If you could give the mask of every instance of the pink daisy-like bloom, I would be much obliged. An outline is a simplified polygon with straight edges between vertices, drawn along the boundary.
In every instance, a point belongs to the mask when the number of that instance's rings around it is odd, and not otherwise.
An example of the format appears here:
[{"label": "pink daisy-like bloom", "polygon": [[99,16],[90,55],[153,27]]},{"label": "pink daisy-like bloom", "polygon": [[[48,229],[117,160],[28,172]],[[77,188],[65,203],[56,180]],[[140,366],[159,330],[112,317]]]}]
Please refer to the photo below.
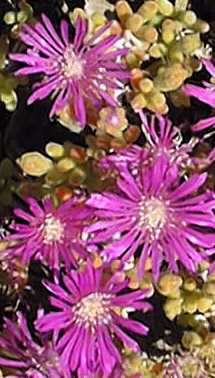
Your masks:
[{"label": "pink daisy-like bloom", "polygon": [[191,272],[195,272],[199,263],[211,253],[215,242],[215,216],[213,212],[215,208],[215,200],[214,193],[210,192],[199,194],[197,192],[207,179],[207,174],[193,175],[186,181],[181,183],[168,167],[168,163],[164,159],[160,159],[151,167],[147,167],[142,170],[141,174],[135,177],[128,171],[124,171],[123,176],[117,180],[118,193],[114,194],[107,192],[100,194],[92,194],[87,203],[95,211],[95,222],[84,229],[94,243],[104,243],[104,257],[109,260],[115,259],[120,257],[124,260],[130,259],[140,246],[141,248],[140,257],[138,265],[138,271],[140,278],[144,273],[144,268],[147,257],[151,257],[153,277],[156,281],[159,276],[162,262],[167,261],[170,271],[178,272],[178,261]]},{"label": "pink daisy-like bloom", "polygon": [[173,355],[170,360],[165,367],[163,377],[166,378],[187,378],[185,377],[194,378],[208,378],[209,376],[209,372],[207,371],[204,363],[198,355],[198,351],[195,351],[187,353],[183,352],[182,351],[181,355]]},{"label": "pink daisy-like bloom", "polygon": [[122,81],[126,80],[130,77],[125,64],[122,63],[121,58],[126,55],[128,50],[125,48],[116,48],[121,38],[116,35],[104,36],[104,33],[111,29],[111,23],[99,29],[92,38],[87,39],[88,33],[88,21],[80,17],[77,20],[74,40],[70,42],[69,33],[69,25],[65,20],[61,21],[61,36],[58,36],[52,24],[46,15],[42,15],[42,21],[38,22],[34,25],[24,25],[20,34],[21,40],[29,47],[27,53],[15,54],[10,54],[10,58],[15,61],[24,63],[28,66],[17,70],[16,75],[43,74],[43,80],[35,85],[34,91],[28,100],[28,104],[32,103],[36,100],[41,100],[53,93],[56,98],[50,113],[51,117],[69,104],[72,108],[76,118],[82,125],[86,125],[86,102],[89,102],[97,111],[104,102],[111,106],[117,106],[118,102],[109,92],[115,92],[123,87]]},{"label": "pink daisy-like bloom", "polygon": [[144,299],[152,294],[152,290],[138,290],[127,293],[121,293],[122,290],[127,288],[128,283],[120,272],[114,273],[110,277],[104,267],[96,268],[92,265],[89,260],[81,271],[71,270],[70,274],[63,276],[64,288],[52,283],[46,283],[45,285],[51,292],[53,296],[50,300],[52,305],[56,307],[58,311],[47,314],[39,318],[35,324],[40,332],[46,332],[53,331],[53,337],[56,343],[56,348],[62,359],[65,371],[70,371],[77,372],[79,378],[98,377],[106,378],[111,376],[113,369],[121,364],[121,355],[115,342],[117,339],[125,346],[135,351],[139,351],[139,347],[136,341],[126,334],[125,330],[142,335],[146,335],[148,331],[147,327],[135,320],[129,319],[128,314],[133,311],[140,310],[144,312],[151,309],[151,305],[145,302]]},{"label": "pink daisy-like bloom", "polygon": [[6,376],[9,378],[71,378],[63,368],[61,364],[60,358],[52,342],[49,341],[42,336],[37,334],[38,342],[34,341],[29,331],[25,317],[19,312],[17,316],[18,320],[16,324],[9,319],[5,319],[4,331],[0,338],[1,355],[0,358],[0,366],[8,368],[13,371],[13,375]]},{"label": "pink daisy-like bloom", "polygon": [[34,198],[28,198],[27,202],[29,206],[30,212],[26,212],[21,209],[15,209],[14,214],[19,220],[15,221],[10,227],[14,232],[4,239],[9,241],[13,240],[16,242],[14,246],[4,251],[3,256],[5,260],[9,259],[18,258],[23,266],[28,265],[32,258],[40,260],[54,270],[59,270],[62,262],[68,270],[76,262],[75,255],[84,255],[84,249],[80,241],[79,236],[83,229],[84,223],[91,213],[90,209],[77,199],[70,199],[57,208],[53,206],[51,199],[48,198],[44,199],[41,205]]},{"label": "pink daisy-like bloom", "polygon": [[[215,107],[215,85],[211,83],[205,82],[204,83],[205,87],[200,87],[196,85],[188,84],[184,85],[183,90],[186,95],[194,97],[203,102],[209,105],[214,109]],[[212,116],[205,119],[202,119],[192,126],[192,130],[195,131],[201,131],[213,126],[214,129],[215,123],[215,116]],[[211,60],[205,59],[203,59],[202,62],[208,72],[209,73],[210,73],[212,77],[215,77],[215,67]]]},{"label": "pink daisy-like bloom", "polygon": [[101,167],[105,169],[110,168],[116,169],[123,173],[123,168],[129,168],[134,174],[138,174],[141,169],[145,166],[154,164],[159,159],[163,157],[168,160],[170,166],[183,168],[188,164],[190,159],[189,152],[191,152],[196,142],[194,139],[188,144],[181,144],[182,140],[179,129],[173,126],[171,122],[168,118],[160,116],[155,116],[147,117],[142,111],[139,112],[142,122],[142,128],[147,140],[146,145],[143,147],[137,145],[133,145],[119,150],[114,154],[105,157],[101,159]]}]

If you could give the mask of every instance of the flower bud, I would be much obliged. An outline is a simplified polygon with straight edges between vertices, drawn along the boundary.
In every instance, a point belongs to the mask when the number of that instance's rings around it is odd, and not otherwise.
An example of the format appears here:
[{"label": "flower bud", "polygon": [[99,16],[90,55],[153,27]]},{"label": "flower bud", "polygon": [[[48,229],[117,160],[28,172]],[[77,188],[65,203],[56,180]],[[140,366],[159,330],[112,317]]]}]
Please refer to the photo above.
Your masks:
[{"label": "flower bud", "polygon": [[182,338],[182,344],[186,349],[190,349],[194,347],[198,347],[198,346],[202,345],[203,340],[202,340],[201,336],[197,333],[192,331],[185,331]]},{"label": "flower bud", "polygon": [[146,25],[148,26],[143,26],[135,33],[137,37],[147,42],[151,43],[151,44],[156,42],[158,38],[158,33],[156,29],[152,26]]},{"label": "flower bud", "polygon": [[58,198],[59,198],[60,202],[64,202],[69,200],[73,195],[73,191],[69,188],[65,186],[61,186],[57,188],[56,187],[55,193]]},{"label": "flower bud", "polygon": [[69,16],[70,20],[73,25],[75,24],[78,18],[79,17],[86,18],[86,14],[84,10],[81,8],[76,7],[73,12],[69,12]]},{"label": "flower bud", "polygon": [[162,33],[162,38],[164,42],[164,43],[168,44],[172,43],[175,38],[175,34],[174,31],[166,29],[167,30],[163,30]]},{"label": "flower bud", "polygon": [[183,307],[184,312],[186,312],[190,314],[192,314],[196,312],[197,310],[197,299],[199,299],[195,296],[197,295],[189,295],[184,298]]},{"label": "flower bud", "polygon": [[189,10],[187,11],[186,11],[183,18],[183,22],[188,26],[192,26],[196,23],[197,19],[197,17],[195,13],[196,12],[194,12],[190,10]]},{"label": "flower bud", "polygon": [[208,311],[211,307],[213,303],[213,300],[211,298],[202,296],[197,302],[197,307],[200,312],[204,313]]},{"label": "flower bud", "polygon": [[130,125],[124,132],[124,137],[127,143],[133,143],[139,138],[141,133],[139,127]]},{"label": "flower bud", "polygon": [[151,273],[147,272],[146,272],[140,283],[140,287],[142,290],[145,289],[153,289],[153,286],[152,277]]},{"label": "flower bud", "polygon": [[137,289],[140,287],[140,283],[138,279],[136,270],[134,269],[132,269],[132,270],[128,272],[129,284],[128,283],[129,288],[136,290]]},{"label": "flower bud", "polygon": [[204,282],[203,288],[203,292],[207,295],[209,295],[215,297],[215,283],[214,281],[210,281],[205,283]]},{"label": "flower bud", "polygon": [[131,104],[131,105],[135,111],[137,110],[141,110],[141,109],[146,107],[147,103],[146,99],[143,94],[140,93],[138,94],[132,99]]},{"label": "flower bud", "polygon": [[162,110],[160,109],[165,109],[166,101],[165,95],[162,93],[156,90],[155,90],[151,92],[149,98],[147,98],[148,102],[147,104],[149,109],[152,111],[157,112],[163,114]]},{"label": "flower bud", "polygon": [[24,173],[24,174],[33,176],[38,177],[45,175],[53,166],[53,162],[49,159],[42,155],[41,153],[37,152],[29,152],[22,155],[21,156],[17,161],[18,165],[20,166]]},{"label": "flower bud", "polygon": [[118,17],[122,23],[123,24],[127,21],[128,17],[133,14],[133,12],[130,6],[127,1],[121,0],[123,1],[118,1],[116,4],[116,12]]},{"label": "flower bud", "polygon": [[210,29],[210,25],[205,21],[198,19],[195,24],[194,24],[192,28],[197,32],[202,33],[207,33]]},{"label": "flower bud", "polygon": [[100,13],[98,12],[96,12],[91,15],[91,19],[95,28],[102,26],[106,23],[106,17]]},{"label": "flower bud", "polygon": [[165,19],[164,20],[162,23],[162,31],[167,30],[175,31],[176,27],[176,22],[172,19],[167,19],[169,18]]},{"label": "flower bud", "polygon": [[168,17],[169,16],[171,16],[174,10],[174,6],[173,5],[170,1],[166,0],[158,0],[158,4],[159,10],[161,14]]},{"label": "flower bud", "polygon": [[55,159],[61,158],[64,154],[64,147],[60,144],[52,142],[51,142],[46,145],[45,150],[48,156]]},{"label": "flower bud", "polygon": [[131,32],[135,33],[140,29],[143,24],[144,21],[142,16],[139,14],[136,13],[129,16],[126,22],[126,28],[130,30]]},{"label": "flower bud", "polygon": [[162,58],[167,52],[168,51],[166,46],[162,43],[158,43],[152,46],[151,47],[149,51],[151,57],[157,59]]},{"label": "flower bud", "polygon": [[183,300],[181,298],[177,299],[170,299],[168,298],[164,305],[164,310],[166,315],[168,319],[173,320],[176,316],[181,314],[182,308],[182,302]]},{"label": "flower bud", "polygon": [[65,157],[67,158],[64,158],[59,161],[56,166],[59,172],[60,172],[64,173],[69,171],[74,168],[76,164],[75,163],[73,159]]},{"label": "flower bud", "polygon": [[151,0],[144,2],[144,4],[138,9],[138,13],[143,17],[145,21],[148,21],[153,20],[156,15],[158,11],[158,3],[157,5],[156,1],[149,1]]},{"label": "flower bud", "polygon": [[182,48],[184,52],[184,53],[189,54],[193,53],[201,47],[201,42],[199,33],[194,33],[196,34],[186,35],[182,38]]},{"label": "flower bud", "polygon": [[69,184],[73,185],[74,186],[79,186],[84,183],[85,179],[86,179],[86,175],[85,171],[81,168],[79,167],[75,167],[69,174],[68,180]]},{"label": "flower bud", "polygon": [[134,68],[138,68],[140,64],[139,60],[137,56],[137,55],[132,52],[130,52],[126,57],[126,62],[130,69]]},{"label": "flower bud", "polygon": [[191,277],[187,278],[186,278],[183,283],[183,288],[188,291],[190,292],[195,290],[196,288],[196,281]]},{"label": "flower bud", "polygon": [[157,289],[163,295],[167,296],[181,287],[183,282],[181,277],[171,273],[166,273],[162,275],[159,281]]},{"label": "flower bud", "polygon": [[183,84],[185,80],[188,76],[188,73],[186,69],[179,63],[174,63],[166,67],[162,67],[162,68],[158,70],[158,74],[154,81],[154,85],[159,89],[164,92],[172,91],[177,89]]},{"label": "flower bud", "polygon": [[171,46],[168,52],[168,55],[171,61],[181,63],[183,63],[184,59],[184,57],[183,53],[180,48],[179,46],[173,46],[172,48]]},{"label": "flower bud", "polygon": [[10,12],[5,13],[4,18],[4,22],[8,25],[13,25],[16,21],[16,13],[12,11],[8,11]]},{"label": "flower bud", "polygon": [[28,15],[26,11],[24,10],[22,10],[18,12],[17,15],[17,21],[20,23],[25,23],[28,19]]},{"label": "flower bud", "polygon": [[147,78],[142,78],[144,79],[140,80],[139,87],[142,93],[143,92],[145,94],[146,94],[152,91],[153,87],[153,81]]},{"label": "flower bud", "polygon": [[51,185],[57,186],[61,184],[65,181],[65,175],[57,170],[58,169],[52,169],[47,173],[45,177],[45,181],[48,185],[53,186]]}]

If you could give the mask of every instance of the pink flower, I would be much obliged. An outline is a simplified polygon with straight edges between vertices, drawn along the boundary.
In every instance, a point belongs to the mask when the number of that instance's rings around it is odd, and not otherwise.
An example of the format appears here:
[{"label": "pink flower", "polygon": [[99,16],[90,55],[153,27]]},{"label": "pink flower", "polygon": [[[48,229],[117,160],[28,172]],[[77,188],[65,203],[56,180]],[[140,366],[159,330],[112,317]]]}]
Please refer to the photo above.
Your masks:
[{"label": "pink flower", "polygon": [[[117,339],[130,349],[134,351],[139,351],[139,345],[126,332],[126,330],[142,335],[146,335],[148,331],[147,327],[135,320],[129,319],[128,313],[135,310],[147,311],[152,308],[148,303],[144,302],[145,297],[153,293],[147,290],[138,290],[121,294],[121,291],[127,287],[127,282],[119,272],[114,275],[108,276],[103,267],[97,269],[88,261],[84,269],[77,271],[71,270],[70,274],[63,277],[64,288],[52,283],[46,283],[45,286],[52,292],[51,304],[57,308],[57,311],[45,315],[38,319],[36,323],[38,329],[42,332],[46,332],[53,331],[53,337],[56,342],[56,348],[62,359],[64,370],[73,372],[78,371],[78,378],[84,378],[101,376],[105,378],[110,377],[114,368],[121,364],[121,355],[116,344]],[[102,375],[97,375],[100,371]]]},{"label": "pink flower", "polygon": [[72,106],[76,118],[82,125],[86,125],[86,102],[90,102],[97,111],[104,102],[111,106],[118,106],[116,99],[110,93],[110,91],[115,91],[122,87],[122,81],[127,80],[129,75],[125,65],[121,62],[121,58],[127,53],[127,49],[123,48],[115,48],[120,39],[117,35],[111,35],[105,38],[104,33],[111,27],[111,23],[99,29],[92,38],[87,39],[88,27],[88,21],[80,17],[77,20],[74,40],[71,42],[69,36],[69,25],[64,19],[61,23],[61,37],[59,37],[47,16],[42,15],[42,21],[38,22],[34,25],[24,25],[20,34],[21,39],[28,47],[27,53],[17,54],[10,54],[10,59],[20,62],[25,63],[26,67],[19,69],[15,74],[26,76],[30,74],[43,74],[43,80],[39,83],[35,85],[35,89],[28,101],[28,105],[32,103],[36,100],[41,100],[53,93],[56,98],[50,113],[50,117],[64,108],[68,104]]},{"label": "pink flower", "polygon": [[147,256],[152,258],[152,269],[155,280],[159,277],[162,262],[167,261],[170,271],[178,272],[178,261],[191,272],[195,272],[199,263],[209,254],[209,250],[215,245],[215,216],[213,212],[215,205],[214,193],[208,191],[201,194],[197,193],[206,180],[208,174],[194,175],[181,184],[177,176],[168,169],[168,163],[163,159],[158,159],[153,166],[144,168],[138,176],[134,177],[129,170],[125,170],[117,182],[118,194],[106,192],[99,194],[92,194],[87,204],[95,210],[95,220],[94,224],[87,226],[85,230],[90,236],[93,243],[104,243],[104,255],[109,261],[120,257],[124,260],[130,259],[136,252],[139,246],[140,256],[138,268],[140,278],[143,274]]},{"label": "pink flower", "polygon": [[143,166],[152,165],[159,159],[164,157],[168,162],[170,166],[174,167],[174,169],[179,168],[184,168],[190,159],[189,152],[191,152],[194,145],[194,141],[192,141],[188,144],[181,144],[182,140],[179,129],[173,126],[169,119],[161,116],[155,116],[147,117],[141,110],[139,113],[142,121],[142,129],[146,137],[147,141],[143,147],[138,145],[133,145],[119,150],[113,154],[102,158],[101,163],[101,167],[105,169],[111,168],[116,169],[121,172],[129,167],[133,174],[137,174],[142,170]]},{"label": "pink flower", "polygon": [[3,333],[0,337],[0,345],[1,349],[0,366],[9,368],[15,371],[12,375],[6,377],[10,378],[71,378],[63,369],[60,358],[53,345],[53,343],[37,334],[38,340],[39,342],[34,341],[29,331],[25,317],[20,313],[18,313],[18,320],[17,324],[8,319],[5,319],[5,324]]},{"label": "pink flower", "polygon": [[16,232],[4,239],[6,240],[16,240],[15,246],[5,251],[4,257],[10,259],[18,257],[23,265],[29,264],[31,258],[38,259],[53,269],[58,270],[63,262],[68,270],[75,262],[75,254],[84,255],[84,249],[80,244],[79,236],[83,229],[84,222],[92,211],[83,204],[83,203],[76,199],[69,200],[55,209],[50,199],[44,199],[41,206],[34,198],[29,198],[27,202],[32,213],[28,213],[20,209],[14,209],[15,216],[21,220],[11,225],[11,229]]},{"label": "pink flower", "polygon": [[[186,84],[183,88],[183,90],[186,95],[194,97],[203,102],[209,105],[213,108],[215,108],[215,88],[214,84],[206,82],[204,82],[205,87],[198,87],[200,86],[190,84]],[[200,131],[212,126],[214,127],[215,125],[215,116],[213,116],[206,119],[202,119],[192,126],[192,130],[195,131]],[[211,75],[213,77],[215,77],[215,67],[211,60],[205,59],[203,59],[202,62],[206,69]]]}]

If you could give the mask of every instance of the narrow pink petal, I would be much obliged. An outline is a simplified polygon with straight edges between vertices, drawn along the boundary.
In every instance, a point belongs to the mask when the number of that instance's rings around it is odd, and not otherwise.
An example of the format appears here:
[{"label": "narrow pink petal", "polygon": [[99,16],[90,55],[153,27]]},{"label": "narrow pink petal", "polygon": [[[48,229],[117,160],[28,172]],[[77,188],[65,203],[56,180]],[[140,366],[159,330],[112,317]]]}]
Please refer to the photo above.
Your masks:
[{"label": "narrow pink petal", "polygon": [[192,130],[195,131],[199,131],[206,130],[204,129],[211,127],[212,125],[214,129],[215,125],[215,116],[211,117],[210,117],[206,119],[203,119],[197,122],[196,124],[192,125]]}]

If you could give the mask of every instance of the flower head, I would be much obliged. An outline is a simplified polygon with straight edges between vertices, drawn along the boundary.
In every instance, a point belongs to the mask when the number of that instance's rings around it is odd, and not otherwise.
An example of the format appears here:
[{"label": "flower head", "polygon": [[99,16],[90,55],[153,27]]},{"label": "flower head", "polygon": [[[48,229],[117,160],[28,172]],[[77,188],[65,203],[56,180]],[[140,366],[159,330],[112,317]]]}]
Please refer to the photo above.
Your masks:
[{"label": "flower head", "polygon": [[23,265],[27,265],[32,258],[39,259],[53,269],[59,270],[61,263],[64,263],[68,270],[75,262],[75,255],[84,253],[84,249],[79,241],[79,237],[84,225],[84,221],[92,211],[82,203],[75,199],[69,200],[57,208],[53,206],[51,199],[44,199],[41,205],[34,198],[29,198],[27,202],[32,213],[28,213],[20,209],[14,209],[15,216],[21,220],[14,223],[10,226],[14,233],[7,237],[7,240],[14,240],[17,242],[14,247],[10,248],[5,251],[4,256],[9,259],[18,257]]},{"label": "flower head", "polygon": [[106,192],[102,194],[92,194],[87,204],[95,209],[95,223],[86,227],[86,231],[91,235],[93,243],[105,243],[104,254],[108,261],[122,256],[124,260],[130,259],[140,246],[139,273],[142,277],[147,257],[151,257],[153,274],[156,280],[159,276],[162,260],[168,263],[170,271],[178,272],[178,260],[190,271],[195,273],[198,263],[209,253],[208,249],[212,248],[215,244],[215,237],[209,229],[215,229],[215,216],[213,212],[215,201],[212,191],[201,194],[196,193],[206,180],[208,174],[194,175],[181,184],[177,177],[168,167],[164,160],[158,159],[153,166],[144,168],[136,178],[128,170],[123,172],[122,177],[118,179],[117,184],[119,192],[115,194]]},{"label": "flower head", "polygon": [[120,292],[127,287],[127,282],[119,272],[109,277],[102,266],[96,269],[88,260],[84,270],[80,271],[73,271],[63,278],[64,288],[47,282],[46,287],[55,295],[51,299],[51,304],[56,307],[58,311],[45,315],[37,320],[37,327],[42,332],[46,332],[53,331],[57,350],[61,356],[63,361],[65,370],[78,371],[79,378],[86,377],[96,377],[98,372],[102,371],[103,377],[109,377],[112,371],[117,365],[121,363],[121,355],[115,343],[115,339],[119,340],[127,347],[136,351],[139,350],[138,344],[129,336],[125,332],[126,329],[142,335],[146,334],[148,330],[146,326],[134,320],[128,319],[128,312],[139,310],[146,311],[152,307],[142,300],[148,295],[153,294],[148,291],[137,290],[137,291],[121,294]]},{"label": "flower head", "polygon": [[209,376],[209,372],[205,369],[205,365],[203,361],[199,358],[198,353],[189,351],[189,353],[185,352],[180,355],[173,355],[171,359],[167,364],[164,370],[164,378],[208,378]]},{"label": "flower head", "polygon": [[105,31],[110,30],[111,24],[108,24],[97,31],[92,38],[87,39],[88,29],[88,21],[78,16],[76,27],[74,40],[71,42],[69,38],[69,24],[65,21],[61,21],[61,36],[58,36],[52,24],[46,15],[42,15],[42,21],[38,22],[34,25],[24,25],[20,34],[21,40],[29,47],[26,54],[11,54],[10,59],[24,63],[28,66],[20,69],[16,73],[17,75],[42,74],[44,79],[39,83],[35,85],[35,89],[28,101],[28,105],[32,103],[36,100],[41,100],[53,93],[56,98],[51,110],[50,116],[52,116],[64,108],[69,103],[73,110],[76,118],[82,125],[86,125],[86,103],[90,102],[97,111],[101,106],[103,102],[111,106],[117,106],[117,101],[110,93],[119,89],[122,85],[121,81],[129,78],[126,67],[120,60],[127,53],[127,49],[123,48],[116,49],[116,45],[120,39],[117,35],[104,36]]},{"label": "flower head", "polygon": [[149,121],[145,114],[141,111],[139,112],[142,122],[142,128],[147,140],[147,142],[144,147],[138,145],[134,145],[121,149],[114,154],[107,156],[101,160],[101,166],[104,168],[115,168],[121,172],[128,166],[132,172],[138,174],[143,166],[151,165],[163,157],[168,160],[170,166],[184,168],[190,158],[189,153],[192,149],[194,140],[187,144],[181,145],[181,138],[179,130],[172,125],[171,121],[164,117],[160,116],[152,116]]},{"label": "flower head", "polygon": [[71,378],[63,369],[60,360],[60,358],[53,345],[53,344],[42,337],[39,337],[37,342],[33,340],[28,328],[26,318],[20,313],[18,313],[18,320],[17,324],[8,319],[5,319],[4,331],[0,338],[1,355],[0,360],[0,365],[14,370],[13,375],[8,377],[15,378]]},{"label": "flower head", "polygon": [[[203,102],[207,104],[213,108],[215,108],[215,87],[214,83],[212,83],[204,82],[205,87],[200,87],[196,85],[188,84],[184,85],[183,90],[186,95],[194,97]],[[208,117],[210,118],[200,120],[195,124],[192,126],[193,131],[200,131],[212,126],[214,127],[215,123],[215,116]],[[212,78],[214,78],[215,76],[215,67],[211,60],[205,59],[203,59],[202,62],[209,74],[211,74]]]}]

